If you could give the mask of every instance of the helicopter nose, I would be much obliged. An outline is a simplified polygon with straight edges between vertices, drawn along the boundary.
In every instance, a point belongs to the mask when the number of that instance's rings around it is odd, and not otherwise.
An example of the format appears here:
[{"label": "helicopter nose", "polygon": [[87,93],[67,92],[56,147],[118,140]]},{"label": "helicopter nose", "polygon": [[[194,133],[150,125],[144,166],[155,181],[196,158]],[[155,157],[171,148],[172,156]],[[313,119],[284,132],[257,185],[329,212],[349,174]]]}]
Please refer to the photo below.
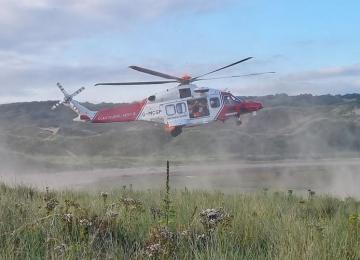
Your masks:
[{"label": "helicopter nose", "polygon": [[247,102],[246,107],[246,109],[250,112],[256,111],[262,109],[263,107],[262,103],[253,101],[249,101],[251,102]]},{"label": "helicopter nose", "polygon": [[254,101],[245,101],[241,103],[236,107],[236,111],[240,112],[241,113],[248,113],[257,111],[263,108],[264,108],[262,104],[262,103]]}]

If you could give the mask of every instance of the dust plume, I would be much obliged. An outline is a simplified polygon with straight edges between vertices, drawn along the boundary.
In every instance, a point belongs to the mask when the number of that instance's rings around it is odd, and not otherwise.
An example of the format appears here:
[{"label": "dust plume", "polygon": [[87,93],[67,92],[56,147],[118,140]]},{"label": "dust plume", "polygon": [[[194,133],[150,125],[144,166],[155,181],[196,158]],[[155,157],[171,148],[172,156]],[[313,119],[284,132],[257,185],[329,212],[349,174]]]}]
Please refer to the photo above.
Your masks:
[{"label": "dust plume", "polygon": [[[266,188],[285,191],[291,189],[303,194],[308,188],[320,193],[328,193],[340,196],[360,196],[355,187],[359,180],[356,174],[357,160],[360,154],[360,129],[356,106],[347,103],[336,105],[306,105],[296,106],[285,101],[291,97],[282,96],[267,98],[268,102],[281,99],[280,105],[268,105],[254,117],[250,115],[243,116],[241,126],[237,126],[234,120],[213,123],[193,128],[186,128],[180,136],[173,138],[164,133],[161,126],[142,122],[97,125],[76,123],[72,121],[74,114],[65,108],[61,108],[55,113],[49,110],[53,102],[38,102],[13,104],[0,106],[0,120],[5,123],[1,125],[0,146],[1,160],[1,179],[12,177],[12,182],[20,182],[43,187],[47,185],[60,189],[65,188],[95,189],[133,184],[136,188],[159,188],[163,183],[164,166],[166,161],[170,159],[173,173],[172,184],[175,188],[216,189],[228,192],[258,191]],[[104,107],[112,104],[99,104]]]}]

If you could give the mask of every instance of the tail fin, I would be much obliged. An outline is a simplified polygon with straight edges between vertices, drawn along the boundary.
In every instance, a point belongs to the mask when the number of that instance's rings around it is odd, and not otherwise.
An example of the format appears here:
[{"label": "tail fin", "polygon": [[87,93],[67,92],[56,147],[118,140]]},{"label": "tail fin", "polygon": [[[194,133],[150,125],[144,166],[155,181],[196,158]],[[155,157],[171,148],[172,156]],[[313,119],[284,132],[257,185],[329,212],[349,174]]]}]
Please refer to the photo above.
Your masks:
[{"label": "tail fin", "polygon": [[84,90],[85,90],[85,87],[82,87],[70,95],[62,86],[59,82],[57,85],[60,90],[64,95],[64,97],[63,101],[60,101],[55,104],[50,109],[54,110],[62,104],[69,107],[76,113],[79,115],[79,116],[73,120],[77,121],[90,121],[95,117],[96,113],[96,111],[92,111],[88,109],[75,100],[73,98]]}]

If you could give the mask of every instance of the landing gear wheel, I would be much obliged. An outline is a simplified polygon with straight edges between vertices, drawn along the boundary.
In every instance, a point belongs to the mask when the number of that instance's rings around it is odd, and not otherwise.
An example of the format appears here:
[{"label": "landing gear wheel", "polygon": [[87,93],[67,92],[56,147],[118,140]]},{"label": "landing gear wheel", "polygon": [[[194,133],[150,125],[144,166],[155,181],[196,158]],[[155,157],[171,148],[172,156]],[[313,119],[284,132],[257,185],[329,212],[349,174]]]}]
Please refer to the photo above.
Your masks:
[{"label": "landing gear wheel", "polygon": [[175,129],[170,133],[172,137],[176,137],[182,133],[182,127],[175,127]]}]

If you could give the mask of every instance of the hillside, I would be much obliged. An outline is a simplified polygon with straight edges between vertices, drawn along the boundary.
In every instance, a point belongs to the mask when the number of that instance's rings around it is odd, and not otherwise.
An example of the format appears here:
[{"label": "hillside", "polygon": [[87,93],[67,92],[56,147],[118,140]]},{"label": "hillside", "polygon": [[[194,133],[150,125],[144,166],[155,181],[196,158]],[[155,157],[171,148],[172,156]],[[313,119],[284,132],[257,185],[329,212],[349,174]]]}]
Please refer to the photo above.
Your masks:
[{"label": "hillside", "polygon": [[[118,124],[105,124],[101,125],[72,122],[75,114],[64,106],[54,112],[49,109],[54,102],[50,101],[42,102],[17,103],[0,105],[0,152],[3,168],[10,165],[12,167],[25,165],[30,169],[66,169],[108,167],[127,167],[133,165],[155,164],[167,158],[179,163],[186,161],[195,162],[199,160],[258,160],[324,158],[341,157],[358,157],[360,152],[360,95],[355,94],[340,96],[314,96],[308,95],[292,96],[279,95],[250,98],[262,101],[266,109],[259,111],[256,117],[249,115],[243,118],[243,123],[240,127],[230,120],[224,123],[217,122],[204,126],[187,129],[178,138],[173,138],[164,133],[161,126],[143,122],[137,122]],[[86,105],[95,109],[113,104]]]}]

